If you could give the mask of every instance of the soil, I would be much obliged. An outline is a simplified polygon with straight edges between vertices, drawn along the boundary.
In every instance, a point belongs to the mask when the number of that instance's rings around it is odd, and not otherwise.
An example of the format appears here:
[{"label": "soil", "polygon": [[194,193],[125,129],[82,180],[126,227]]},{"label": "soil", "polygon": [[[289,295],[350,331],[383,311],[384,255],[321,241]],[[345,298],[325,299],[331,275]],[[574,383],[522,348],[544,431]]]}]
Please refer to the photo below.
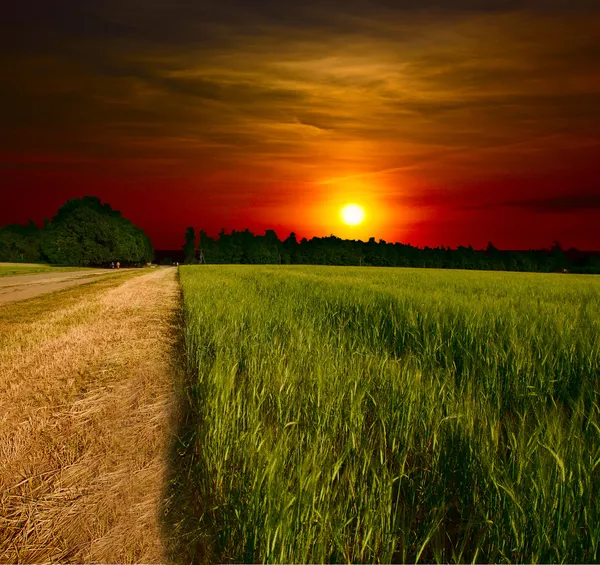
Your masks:
[{"label": "soil", "polygon": [[[24,275],[17,275],[0,278],[0,304],[28,299],[45,293],[52,292],[76,285],[87,283],[99,277],[108,276],[115,274],[116,270],[94,269],[96,270],[69,272],[43,273]],[[120,269],[120,273],[126,269]]]}]

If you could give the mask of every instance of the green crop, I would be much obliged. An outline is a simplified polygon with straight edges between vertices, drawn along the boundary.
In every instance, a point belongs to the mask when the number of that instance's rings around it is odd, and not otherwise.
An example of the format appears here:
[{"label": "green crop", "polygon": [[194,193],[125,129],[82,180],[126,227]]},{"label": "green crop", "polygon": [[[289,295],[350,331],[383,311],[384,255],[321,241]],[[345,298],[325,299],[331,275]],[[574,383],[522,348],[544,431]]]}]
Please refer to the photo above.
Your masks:
[{"label": "green crop", "polygon": [[188,395],[192,430],[184,454],[186,465],[177,483],[194,500],[180,535],[179,556],[185,562],[202,545],[206,560],[226,562],[314,563],[327,562],[597,562],[600,558],[600,346],[600,280],[591,276],[398,269],[285,266],[201,266],[181,268]]}]

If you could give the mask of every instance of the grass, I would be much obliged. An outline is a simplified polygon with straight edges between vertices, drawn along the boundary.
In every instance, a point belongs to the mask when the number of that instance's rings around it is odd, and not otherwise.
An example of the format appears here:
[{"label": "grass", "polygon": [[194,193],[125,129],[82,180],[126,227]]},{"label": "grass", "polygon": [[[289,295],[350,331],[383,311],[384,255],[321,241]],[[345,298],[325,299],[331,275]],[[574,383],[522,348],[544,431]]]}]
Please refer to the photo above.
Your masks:
[{"label": "grass", "polygon": [[46,264],[26,263],[6,263],[2,262],[0,265],[0,277],[19,275],[23,275],[39,273],[62,272],[88,270],[88,268],[76,267],[59,267]]},{"label": "grass", "polygon": [[66,311],[82,302],[82,300],[93,298],[104,291],[117,287],[125,281],[144,274],[136,271],[132,272],[123,271],[112,277],[93,278],[83,284],[32,297],[27,299],[4,304],[0,310],[0,335],[3,339],[0,344],[11,341],[11,333],[20,328],[26,328],[25,324],[31,324],[42,319],[51,317],[62,311]]},{"label": "grass", "polygon": [[600,558],[600,463],[600,280],[591,276],[396,269],[309,267],[202,266],[181,268],[187,375],[188,418],[179,449],[185,465],[173,484],[182,494],[176,560],[216,562],[597,562]]},{"label": "grass", "polygon": [[169,461],[168,442],[173,433],[173,337],[176,324],[180,294],[174,270],[139,270],[123,272],[80,286],[0,306],[0,563],[164,563],[164,553],[160,532],[160,501],[167,478]]}]

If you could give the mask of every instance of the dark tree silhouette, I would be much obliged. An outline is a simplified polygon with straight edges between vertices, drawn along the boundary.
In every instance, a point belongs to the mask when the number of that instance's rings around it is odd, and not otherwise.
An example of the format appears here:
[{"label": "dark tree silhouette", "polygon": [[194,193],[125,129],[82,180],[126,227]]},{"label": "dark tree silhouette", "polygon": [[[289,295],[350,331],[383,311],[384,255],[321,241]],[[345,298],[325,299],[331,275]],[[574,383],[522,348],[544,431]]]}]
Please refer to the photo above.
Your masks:
[{"label": "dark tree silhouette", "polygon": [[42,231],[41,244],[41,258],[53,264],[84,266],[97,266],[104,265],[117,260],[123,264],[140,264],[151,260],[153,253],[150,239],[142,230],[123,217],[120,212],[112,209],[108,203],[103,204],[97,197],[86,196],[80,199],[73,199],[66,202],[58,211],[51,222],[47,223]]},{"label": "dark tree silhouette", "polygon": [[195,262],[196,248],[196,237],[194,228],[190,226],[187,229],[185,233],[185,244],[183,245],[184,255],[184,264],[191,264]]},{"label": "dark tree silhouette", "polygon": [[[303,238],[298,243],[296,234],[292,232],[282,243],[273,230],[266,230],[265,235],[255,235],[250,230],[226,232],[222,229],[216,240],[201,231],[201,243],[207,263],[288,264],[309,264],[361,266],[418,267],[549,272],[555,270],[558,263],[571,272],[600,272],[600,262],[595,258],[588,259],[585,253],[576,262],[570,261],[564,252],[555,245],[551,250],[509,251],[498,250],[490,241],[484,250],[476,250],[471,246],[459,246],[456,250],[442,246],[438,248],[420,248],[401,243],[391,243],[371,237],[367,242],[341,239],[333,235],[326,237]],[[569,250],[573,254],[581,254],[576,250]]]},{"label": "dark tree silhouette", "polygon": [[[226,232],[223,228],[215,240],[200,229],[198,244],[207,263],[234,264],[310,264],[362,266],[417,267],[548,272],[564,272],[600,274],[600,252],[582,252],[572,248],[565,252],[557,240],[549,250],[505,251],[497,249],[490,241],[484,250],[461,246],[454,250],[442,246],[438,248],[420,248],[398,242],[391,243],[371,237],[368,241],[340,239],[334,235],[299,240],[293,231],[282,243],[274,230],[269,229],[262,235],[256,235],[249,230]],[[86,197],[68,201],[51,221],[39,230],[32,221],[27,226],[9,225],[0,228],[0,261],[47,261],[52,263],[70,265],[101,265],[116,261],[126,264],[138,264],[151,259],[153,254],[149,238],[144,233],[107,204],[103,204],[96,197]],[[196,234],[193,227],[188,227],[185,234],[185,243],[182,247],[185,264],[196,263]],[[181,251],[172,250],[164,255],[180,256]]]},{"label": "dark tree silhouette", "polygon": [[559,241],[555,241],[550,251],[550,255],[552,262],[551,270],[562,272],[567,266],[567,259],[565,254]]},{"label": "dark tree silhouette", "polygon": [[35,262],[41,260],[41,248],[40,248],[42,232],[31,220],[27,226],[15,224],[5,226],[0,229],[0,261],[21,262]]}]

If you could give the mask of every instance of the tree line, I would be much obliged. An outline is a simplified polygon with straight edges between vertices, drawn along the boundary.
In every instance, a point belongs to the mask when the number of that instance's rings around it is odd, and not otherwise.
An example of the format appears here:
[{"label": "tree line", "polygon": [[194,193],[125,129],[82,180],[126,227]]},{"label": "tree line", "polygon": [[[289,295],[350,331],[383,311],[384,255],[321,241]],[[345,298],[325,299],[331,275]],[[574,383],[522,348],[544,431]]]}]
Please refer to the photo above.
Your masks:
[{"label": "tree line", "polygon": [[59,209],[51,221],[45,220],[43,228],[39,228],[31,220],[27,226],[12,224],[0,228],[0,261],[21,262],[45,262],[58,265],[85,266],[106,266],[112,262],[118,261],[123,265],[139,265],[152,260],[153,252],[151,241],[144,231],[123,217],[119,211],[113,210],[108,203],[103,204],[97,197],[86,196],[80,199],[69,200]]},{"label": "tree line", "polygon": [[572,248],[565,252],[557,241],[548,249],[521,251],[501,251],[490,242],[484,250],[476,250],[471,246],[460,246],[456,249],[442,246],[438,248],[420,248],[408,244],[387,242],[381,238],[378,242],[373,236],[367,241],[342,239],[333,235],[327,237],[298,240],[293,232],[282,242],[273,230],[266,230],[265,235],[256,235],[249,230],[233,231],[227,234],[223,228],[216,238],[211,238],[201,229],[197,235],[193,227],[188,227],[185,233],[185,243],[183,247],[184,264],[196,264],[200,262],[200,251],[204,262],[216,264],[307,264],[351,266],[417,267],[540,272],[568,272],[600,274],[600,261],[596,255],[586,255]]},{"label": "tree line", "polygon": [[[216,264],[304,264],[327,265],[450,268],[543,272],[567,271],[581,273],[600,274],[600,261],[597,256],[584,254],[574,249],[564,251],[559,243],[555,241],[550,249],[522,251],[500,251],[491,242],[483,251],[460,245],[457,249],[445,248],[416,247],[409,244],[376,241],[373,236],[367,241],[342,239],[335,236],[298,240],[293,232],[282,242],[271,228],[262,235],[256,235],[249,230],[226,233],[224,229],[213,239],[203,231],[197,233],[192,226],[186,230],[183,257],[185,264],[199,263],[201,249],[204,262]],[[46,262],[59,265],[90,266],[106,266],[113,261],[126,265],[139,265],[153,260],[153,251],[150,239],[143,231],[99,199],[91,196],[67,201],[50,221],[46,220],[40,229],[32,221],[27,225],[8,225],[0,228],[0,261],[23,262]]]}]

